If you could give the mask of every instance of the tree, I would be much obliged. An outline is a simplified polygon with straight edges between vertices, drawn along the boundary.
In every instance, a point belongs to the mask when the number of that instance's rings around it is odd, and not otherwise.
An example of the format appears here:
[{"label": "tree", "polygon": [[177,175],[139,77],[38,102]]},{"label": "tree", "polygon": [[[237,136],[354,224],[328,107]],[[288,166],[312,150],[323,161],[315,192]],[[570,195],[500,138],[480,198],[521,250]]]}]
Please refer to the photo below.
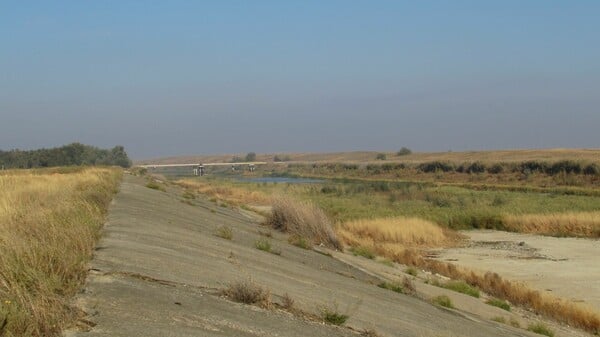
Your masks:
[{"label": "tree", "polygon": [[405,147],[402,147],[397,153],[398,156],[410,155],[412,152],[409,148]]},{"label": "tree", "polygon": [[256,161],[256,153],[252,152],[249,152],[246,156],[245,158],[246,162],[252,162]]},{"label": "tree", "polygon": [[387,157],[386,154],[382,153],[378,153],[376,157],[376,160],[386,160]]}]

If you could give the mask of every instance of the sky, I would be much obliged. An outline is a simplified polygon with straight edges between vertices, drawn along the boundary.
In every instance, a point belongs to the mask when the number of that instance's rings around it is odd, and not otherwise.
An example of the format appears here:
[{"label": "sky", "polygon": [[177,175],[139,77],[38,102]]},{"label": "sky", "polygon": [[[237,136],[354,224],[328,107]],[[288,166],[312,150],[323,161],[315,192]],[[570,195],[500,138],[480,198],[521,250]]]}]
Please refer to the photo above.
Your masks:
[{"label": "sky", "polygon": [[415,151],[456,151],[521,148],[600,147],[600,1],[507,0],[499,1],[272,0],[156,1],[0,1],[0,149],[30,149],[78,142],[103,147],[124,145],[132,158],[139,159],[180,155],[257,152],[262,153],[370,150],[393,151],[405,146]]}]

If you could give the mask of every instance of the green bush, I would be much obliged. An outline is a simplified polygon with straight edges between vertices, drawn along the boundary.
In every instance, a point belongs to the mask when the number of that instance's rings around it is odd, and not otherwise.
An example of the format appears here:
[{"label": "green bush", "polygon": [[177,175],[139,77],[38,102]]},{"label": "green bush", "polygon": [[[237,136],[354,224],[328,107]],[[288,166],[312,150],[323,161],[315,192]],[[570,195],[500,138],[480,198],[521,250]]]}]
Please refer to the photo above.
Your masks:
[{"label": "green bush", "polygon": [[382,153],[378,153],[376,156],[376,160],[386,160],[387,157],[386,154]]},{"label": "green bush", "polygon": [[409,148],[405,147],[402,147],[396,154],[399,156],[410,155],[412,152]]},{"label": "green bush", "polygon": [[431,161],[433,162],[428,162],[420,164],[417,167],[418,170],[425,173],[434,173],[439,171],[446,172],[454,171],[455,167],[452,163],[439,161]]}]

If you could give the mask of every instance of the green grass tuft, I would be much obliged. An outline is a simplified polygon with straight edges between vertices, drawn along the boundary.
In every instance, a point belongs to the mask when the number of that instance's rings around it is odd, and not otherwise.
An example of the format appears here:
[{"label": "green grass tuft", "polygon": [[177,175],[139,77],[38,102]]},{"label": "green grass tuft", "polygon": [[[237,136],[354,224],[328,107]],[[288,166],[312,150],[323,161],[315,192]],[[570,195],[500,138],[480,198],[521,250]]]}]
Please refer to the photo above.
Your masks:
[{"label": "green grass tuft", "polygon": [[391,290],[398,293],[404,293],[404,291],[402,285],[398,283],[392,282],[383,282],[379,284],[378,283],[378,287],[385,289]]},{"label": "green grass tuft", "polygon": [[530,324],[527,329],[527,330],[532,332],[550,337],[554,337],[554,332],[547,327],[547,326],[540,322],[534,324]]},{"label": "green grass tuft", "polygon": [[450,281],[445,284],[441,287],[451,290],[468,295],[474,297],[478,298],[480,297],[480,293],[478,289],[469,285],[463,281]]},{"label": "green grass tuft", "polygon": [[502,309],[508,311],[512,310],[511,309],[509,303],[503,300],[493,298],[486,301],[486,304],[501,308]]},{"label": "green grass tuft", "polygon": [[450,308],[454,308],[454,306],[451,300],[448,296],[444,295],[439,295],[441,296],[434,297],[432,300],[433,303],[439,305],[443,307]]}]

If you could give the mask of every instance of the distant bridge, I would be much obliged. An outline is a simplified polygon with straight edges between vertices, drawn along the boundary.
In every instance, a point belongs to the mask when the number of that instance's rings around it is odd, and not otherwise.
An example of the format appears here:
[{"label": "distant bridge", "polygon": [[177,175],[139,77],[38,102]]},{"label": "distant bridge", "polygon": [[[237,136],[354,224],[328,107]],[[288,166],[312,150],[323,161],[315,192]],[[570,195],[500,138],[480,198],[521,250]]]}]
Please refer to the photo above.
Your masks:
[{"label": "distant bridge", "polygon": [[215,166],[231,166],[232,170],[236,170],[236,167],[243,166],[248,166],[249,171],[253,172],[258,165],[264,165],[268,162],[237,162],[235,163],[196,163],[174,164],[153,164],[137,165],[140,167],[153,169],[158,168],[181,167],[193,167],[193,171],[194,175],[199,176],[203,176],[206,172],[206,167]]}]

